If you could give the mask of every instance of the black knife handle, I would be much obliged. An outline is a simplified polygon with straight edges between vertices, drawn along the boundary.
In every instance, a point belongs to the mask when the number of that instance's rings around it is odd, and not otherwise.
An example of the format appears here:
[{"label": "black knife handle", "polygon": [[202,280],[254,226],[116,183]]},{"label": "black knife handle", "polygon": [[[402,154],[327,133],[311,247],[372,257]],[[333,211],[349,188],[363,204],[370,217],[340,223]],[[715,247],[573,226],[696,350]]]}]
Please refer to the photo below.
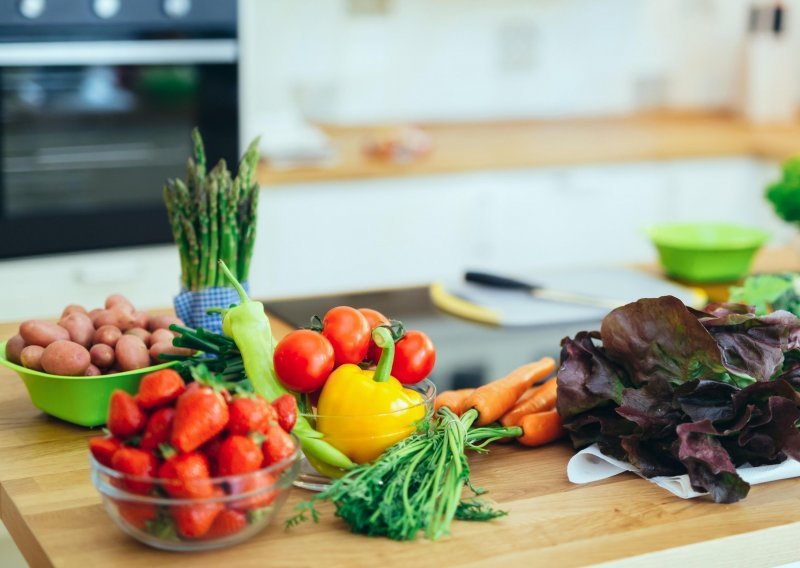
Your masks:
[{"label": "black knife handle", "polygon": [[488,273],[473,271],[467,271],[465,274],[465,280],[469,282],[499,288],[511,290],[521,290],[530,292],[538,287],[522,281]]}]

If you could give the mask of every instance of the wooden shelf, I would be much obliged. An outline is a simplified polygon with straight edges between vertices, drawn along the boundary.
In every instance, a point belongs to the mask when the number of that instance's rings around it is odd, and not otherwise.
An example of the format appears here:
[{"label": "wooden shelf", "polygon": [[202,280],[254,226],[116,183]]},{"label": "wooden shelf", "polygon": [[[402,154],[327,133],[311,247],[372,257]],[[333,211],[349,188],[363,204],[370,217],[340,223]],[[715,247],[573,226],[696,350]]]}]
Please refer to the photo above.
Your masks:
[{"label": "wooden shelf", "polygon": [[629,161],[719,157],[743,155],[780,160],[800,151],[800,124],[775,127],[757,127],[729,114],[713,113],[662,113],[635,116],[570,120],[435,124],[422,124],[422,128],[432,136],[434,149],[429,156],[411,164],[391,164],[370,159],[361,152],[362,144],[378,127],[319,126],[326,132],[338,154],[338,161],[331,167],[279,170],[262,163],[258,176],[262,185],[271,186],[296,183],[451,173],[482,170],[529,168]]}]

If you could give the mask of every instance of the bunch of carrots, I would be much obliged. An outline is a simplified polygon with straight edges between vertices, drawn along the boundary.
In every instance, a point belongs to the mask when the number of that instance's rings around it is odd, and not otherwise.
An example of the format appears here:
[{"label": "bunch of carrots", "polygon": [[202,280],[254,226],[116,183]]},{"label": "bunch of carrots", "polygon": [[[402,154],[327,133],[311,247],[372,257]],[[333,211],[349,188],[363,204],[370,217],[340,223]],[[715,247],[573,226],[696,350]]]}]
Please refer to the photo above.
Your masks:
[{"label": "bunch of carrots", "polygon": [[482,426],[498,421],[505,427],[519,426],[522,430],[522,435],[517,438],[518,442],[527,446],[539,446],[556,440],[564,435],[562,420],[556,409],[556,377],[552,376],[556,366],[555,361],[548,356],[538,361],[521,366],[502,378],[474,389],[460,389],[443,392],[436,397],[435,409],[446,407],[459,416],[471,409],[476,409],[478,413],[477,425]]}]

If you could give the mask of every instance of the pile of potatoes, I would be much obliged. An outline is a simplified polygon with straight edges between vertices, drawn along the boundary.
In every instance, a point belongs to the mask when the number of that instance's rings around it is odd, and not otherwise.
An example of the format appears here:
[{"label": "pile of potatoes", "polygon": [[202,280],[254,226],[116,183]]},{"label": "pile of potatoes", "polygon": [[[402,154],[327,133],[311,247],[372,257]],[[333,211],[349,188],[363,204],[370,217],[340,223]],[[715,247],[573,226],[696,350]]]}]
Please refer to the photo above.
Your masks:
[{"label": "pile of potatoes", "polygon": [[19,332],[6,343],[5,355],[8,360],[34,370],[65,376],[95,376],[139,369],[164,362],[158,358],[161,353],[188,354],[193,352],[172,345],[173,333],[167,328],[174,323],[182,324],[181,319],[168,315],[151,316],[145,312],[136,310],[131,302],[121,294],[113,294],[106,299],[104,308],[99,308],[88,311],[81,306],[72,304],[65,308],[58,323],[41,320],[27,320],[20,325]]}]

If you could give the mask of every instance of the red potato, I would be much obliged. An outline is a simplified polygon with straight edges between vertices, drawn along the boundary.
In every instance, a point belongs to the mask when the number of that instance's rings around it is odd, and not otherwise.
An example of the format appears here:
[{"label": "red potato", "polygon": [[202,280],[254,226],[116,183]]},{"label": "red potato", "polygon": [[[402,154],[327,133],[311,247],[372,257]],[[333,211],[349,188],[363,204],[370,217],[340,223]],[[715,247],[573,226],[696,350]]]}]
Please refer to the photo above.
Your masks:
[{"label": "red potato", "polygon": [[171,315],[159,315],[151,317],[148,323],[148,328],[151,332],[160,329],[168,329],[171,324],[184,325],[183,321],[176,317]]},{"label": "red potato", "polygon": [[7,341],[5,348],[5,356],[8,361],[17,364],[21,364],[21,352],[26,346],[25,340],[19,335],[15,335]]},{"label": "red potato", "polygon": [[155,364],[163,363],[165,361],[158,358],[160,354],[171,354],[192,356],[195,352],[190,349],[173,346],[171,341],[168,342],[162,342],[153,344],[149,350],[149,354],[152,361]]},{"label": "red potato", "polygon": [[95,308],[91,310],[90,310],[87,315],[89,316],[96,328],[97,327],[96,320],[100,313],[106,311],[102,308]]},{"label": "red potato", "polygon": [[84,373],[84,376],[99,376],[102,374],[100,369],[94,365],[90,364]]},{"label": "red potato", "polygon": [[115,354],[117,363],[122,371],[128,371],[146,367],[150,365],[150,358],[147,346],[140,338],[134,335],[123,335],[118,341],[115,347]]},{"label": "red potato", "polygon": [[122,334],[119,328],[111,325],[104,325],[97,328],[92,339],[94,344],[105,344],[111,347],[115,347]]},{"label": "red potato", "polygon": [[41,358],[41,365],[46,372],[57,375],[68,376],[76,376],[83,375],[91,363],[89,351],[81,345],[71,341],[60,340],[52,343],[45,348]]},{"label": "red potato", "polygon": [[89,315],[87,311],[83,306],[75,304],[69,304],[62,312],[61,317],[63,318],[68,315],[72,313],[80,313],[85,315]]},{"label": "red potato", "polygon": [[150,346],[160,343],[171,343],[175,336],[173,332],[167,329],[157,329],[151,333],[150,338]]},{"label": "red potato", "polygon": [[81,345],[87,348],[92,345],[92,341],[95,331],[95,329],[89,316],[85,314],[77,312],[73,312],[65,316],[59,321],[59,325],[67,330],[72,341]]},{"label": "red potato", "polygon": [[148,324],[150,317],[147,312],[139,311],[134,311],[133,314],[135,325],[136,328],[140,328],[147,329]]},{"label": "red potato", "polygon": [[44,347],[57,340],[70,340],[69,332],[64,328],[54,323],[40,320],[29,320],[22,323],[19,330],[22,337],[28,345],[37,345]]},{"label": "red potato", "polygon": [[127,309],[124,305],[121,304],[105,310],[98,314],[94,321],[95,327],[101,327],[104,325],[112,325],[124,331],[135,327],[135,320],[132,311]]},{"label": "red potato", "polygon": [[116,306],[123,306],[127,308],[132,312],[134,311],[134,307],[132,303],[124,295],[118,294],[112,294],[106,298],[104,306],[107,310]]},{"label": "red potato", "polygon": [[27,368],[33,370],[42,371],[41,358],[45,348],[37,345],[28,345],[21,352],[20,357],[22,365]]},{"label": "red potato", "polygon": [[115,359],[115,353],[113,347],[103,343],[99,343],[92,346],[90,350],[91,363],[101,369],[107,369],[113,366]]},{"label": "red potato", "polygon": [[149,345],[150,339],[150,332],[140,327],[134,327],[124,332],[124,334],[134,335],[140,338],[147,345]]}]

